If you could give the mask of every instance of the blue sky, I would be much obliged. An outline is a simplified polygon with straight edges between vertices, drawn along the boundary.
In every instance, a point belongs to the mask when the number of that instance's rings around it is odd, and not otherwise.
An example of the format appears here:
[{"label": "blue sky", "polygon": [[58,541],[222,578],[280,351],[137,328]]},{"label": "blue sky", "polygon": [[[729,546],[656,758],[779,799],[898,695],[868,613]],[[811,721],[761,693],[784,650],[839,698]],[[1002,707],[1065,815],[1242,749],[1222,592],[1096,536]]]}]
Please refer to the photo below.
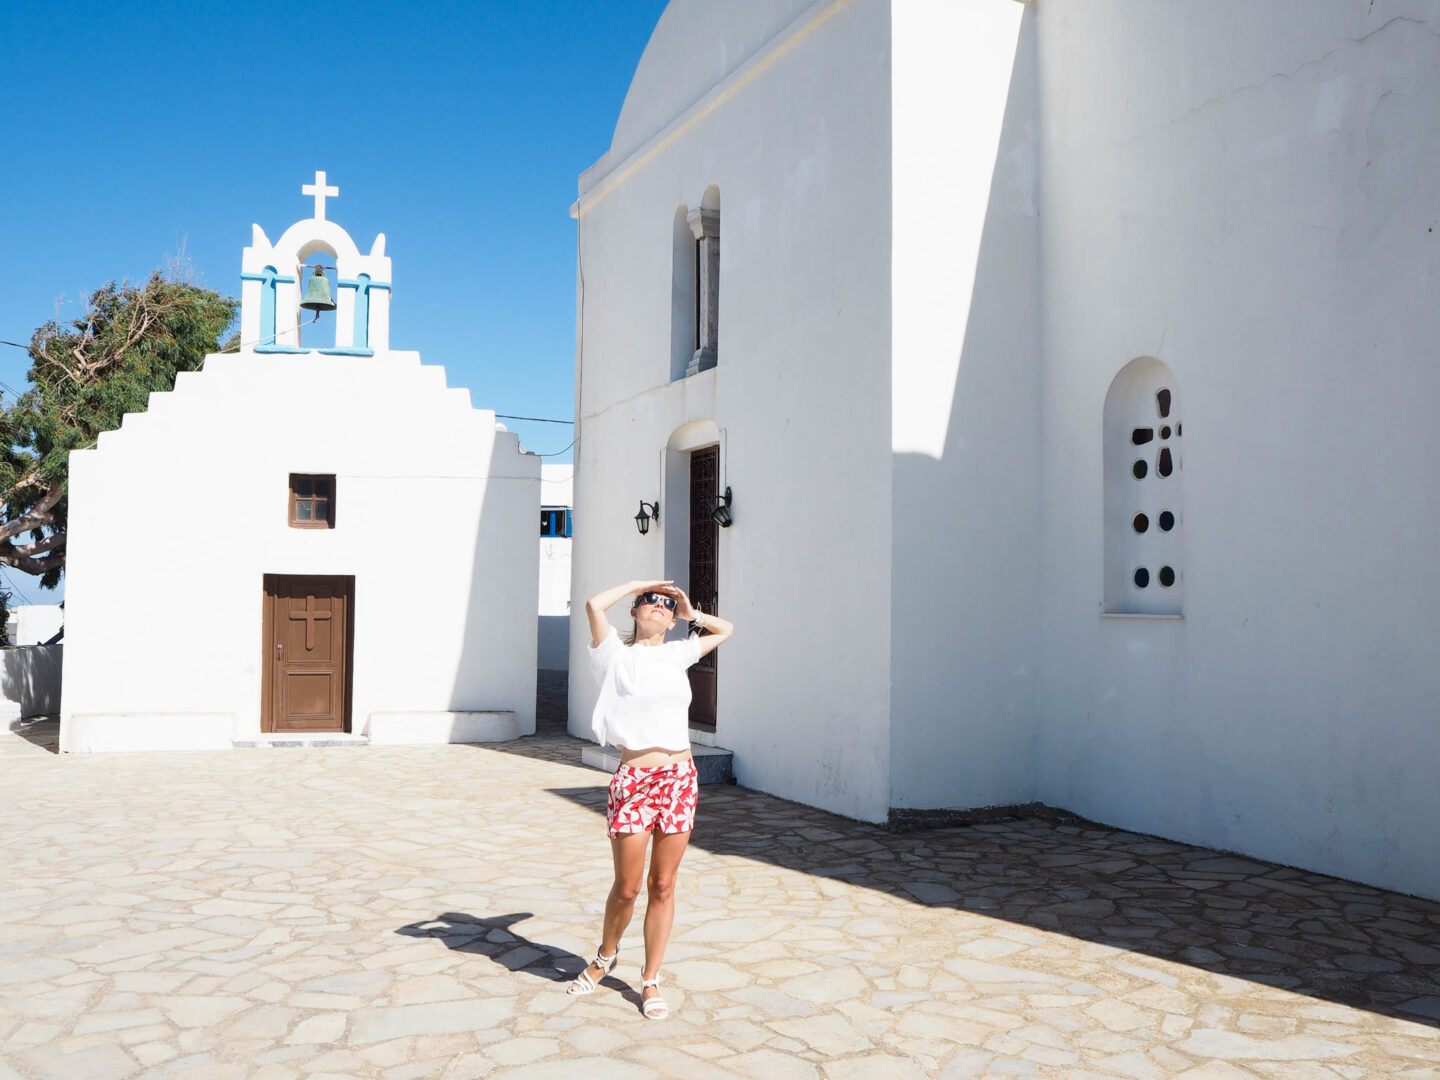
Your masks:
[{"label": "blue sky", "polygon": [[[8,0],[0,14],[3,171],[0,175],[0,338],[24,343],[47,318],[80,315],[86,295],[112,278],[142,279],[183,251],[199,283],[238,296],[241,252],[256,221],[272,239],[314,206],[299,190],[321,168],[341,191],[326,210],[365,249],[384,231],[394,270],[391,346],[419,350],[425,363],[444,364],[450,384],[470,387],[474,404],[504,413],[570,419],[573,413],[575,224],[568,216],[579,174],[606,151],[629,81],[666,0],[493,0],[471,3],[207,3]],[[569,426],[507,422],[532,452],[559,452],[572,438]],[[29,360],[20,349],[0,348],[0,382],[23,390]],[[7,575],[35,600],[51,602],[26,575]]]}]

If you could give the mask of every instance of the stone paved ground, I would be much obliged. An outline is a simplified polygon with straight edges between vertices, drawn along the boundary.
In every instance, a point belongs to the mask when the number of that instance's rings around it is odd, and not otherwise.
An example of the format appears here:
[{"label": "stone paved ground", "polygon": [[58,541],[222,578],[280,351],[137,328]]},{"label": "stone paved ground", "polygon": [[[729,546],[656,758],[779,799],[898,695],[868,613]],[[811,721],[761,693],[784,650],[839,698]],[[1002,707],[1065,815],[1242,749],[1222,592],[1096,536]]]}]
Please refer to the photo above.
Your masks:
[{"label": "stone paved ground", "polygon": [[664,973],[673,1019],[648,1023],[638,1014],[639,925],[625,941],[618,970],[591,998],[567,999],[564,982],[592,949],[610,872],[601,816],[605,776],[578,766],[578,742],[558,735],[500,748],[343,748],[138,755],[55,756],[52,731],[0,740],[0,1077],[57,1078],[547,1078],[734,1077],[872,1080],[927,1077],[1208,1078],[1440,1077],[1440,905],[1117,831],[1033,821],[896,835],[738,788],[708,788],[680,884],[680,915]]}]

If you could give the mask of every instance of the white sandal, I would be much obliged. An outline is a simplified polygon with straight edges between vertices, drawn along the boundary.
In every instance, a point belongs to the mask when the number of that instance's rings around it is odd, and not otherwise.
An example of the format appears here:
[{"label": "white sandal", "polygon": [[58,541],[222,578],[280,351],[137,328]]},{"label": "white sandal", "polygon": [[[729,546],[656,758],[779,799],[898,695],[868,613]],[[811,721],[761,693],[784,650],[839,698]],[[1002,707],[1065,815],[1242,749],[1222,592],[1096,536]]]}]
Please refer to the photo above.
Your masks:
[{"label": "white sandal", "polygon": [[659,980],[658,976],[653,979],[642,979],[642,995],[645,987],[655,987],[658,995],[643,1002],[642,1013],[649,1020],[665,1020],[670,1012],[668,1006],[658,994]]},{"label": "white sandal", "polygon": [[618,959],[618,947],[611,957],[605,958],[599,948],[594,959],[571,983],[567,991],[568,994],[577,996],[593,993],[598,983],[589,976],[589,968],[593,966],[599,969],[602,978],[610,972]]}]

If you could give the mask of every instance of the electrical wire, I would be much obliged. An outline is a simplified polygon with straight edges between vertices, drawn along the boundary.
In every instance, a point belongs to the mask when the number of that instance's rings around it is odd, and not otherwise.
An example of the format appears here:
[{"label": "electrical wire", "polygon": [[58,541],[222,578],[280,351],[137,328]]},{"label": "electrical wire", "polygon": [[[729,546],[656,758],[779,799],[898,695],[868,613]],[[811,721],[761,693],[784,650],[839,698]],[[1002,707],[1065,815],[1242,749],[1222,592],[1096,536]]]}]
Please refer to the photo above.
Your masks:
[{"label": "electrical wire", "polygon": [[[230,346],[217,350],[217,354],[222,354],[234,352],[260,344],[274,344],[280,332],[277,332],[255,341],[247,342],[237,342],[234,346]],[[315,324],[319,320],[321,312],[317,310],[310,321],[296,324],[296,330]]]},{"label": "electrical wire", "polygon": [[[11,578],[7,574],[5,580],[9,590],[13,592],[17,595],[28,605],[34,603],[18,587]],[[8,570],[8,567],[0,567],[0,569]]]},{"label": "electrical wire", "polygon": [[[574,426],[575,421],[496,413],[496,418],[567,425]],[[218,350],[220,354],[236,352],[261,342],[243,342]],[[559,456],[570,450],[578,442],[578,437],[565,448],[554,453],[535,455],[542,457]],[[307,322],[298,324],[296,330],[317,323],[321,313],[317,310],[312,319]],[[29,346],[21,345],[11,341],[0,340],[0,344],[13,346],[28,351]],[[0,388],[8,391],[18,399],[21,394],[1,381]],[[262,341],[272,341],[276,335],[267,335]]]},{"label": "electrical wire", "polygon": [[[0,340],[0,345],[5,345],[15,347],[23,350],[28,353],[29,346],[6,340]],[[10,393],[18,400],[20,393],[1,381],[0,388]]]},{"label": "electrical wire", "polygon": [[[238,342],[232,346],[228,346],[217,350],[218,354],[235,352],[264,343],[272,344],[280,332],[249,342]],[[306,322],[298,323],[294,329],[298,329],[315,324],[319,320],[321,312],[316,311],[311,319]],[[28,352],[29,346],[20,344],[6,340],[0,340],[0,345],[7,345],[23,349]],[[0,386],[12,393],[17,392],[0,382]]]},{"label": "electrical wire", "polygon": [[544,458],[545,457],[559,456],[564,454],[574,447],[579,438],[572,440],[572,442],[560,451],[547,454],[536,454],[535,456]]},{"label": "electrical wire", "polygon": [[[574,426],[575,421],[496,413],[497,418],[568,425]],[[241,342],[218,350],[220,354],[238,351],[264,341],[270,341],[275,335],[269,335],[257,342]],[[321,313],[317,310],[312,319],[297,325],[297,329],[312,325],[318,321]],[[28,351],[29,346],[5,340],[0,340],[0,345],[8,345]],[[0,389],[4,389],[18,398],[21,394],[1,381]]]}]

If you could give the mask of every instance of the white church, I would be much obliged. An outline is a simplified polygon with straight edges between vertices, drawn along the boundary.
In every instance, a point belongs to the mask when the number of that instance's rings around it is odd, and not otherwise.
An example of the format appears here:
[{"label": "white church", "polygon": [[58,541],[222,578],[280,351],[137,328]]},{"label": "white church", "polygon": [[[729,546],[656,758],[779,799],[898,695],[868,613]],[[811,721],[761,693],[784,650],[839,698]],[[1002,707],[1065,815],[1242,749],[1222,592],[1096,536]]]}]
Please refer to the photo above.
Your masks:
[{"label": "white church", "polygon": [[[673,577],[738,628],[694,681],[696,737],[732,751],[740,783],[866,821],[896,823],[1041,802],[1100,822],[1440,898],[1440,585],[1434,469],[1440,434],[1440,9],[1425,0],[1134,3],[1127,0],[671,0],[636,70],[607,153],[579,178],[576,515],[572,603],[628,577]],[[571,681],[571,731],[586,736],[594,686]],[[584,670],[585,625],[571,625],[571,668]]]},{"label": "white church", "polygon": [[[202,371],[181,373],[172,392],[151,394],[148,407],[70,458],[66,625],[60,744],[65,751],[224,748],[278,741],[471,742],[511,738],[534,731],[538,573],[534,517],[540,502],[540,458],[524,452],[491,411],[473,407],[467,389],[446,386],[445,370],[389,346],[391,263],[381,233],[365,254],[327,214],[327,199],[339,193],[320,172],[302,191],[315,199],[313,215],[295,223],[272,243],[258,224],[243,255],[240,349],[207,357]],[[406,633],[395,633],[393,596],[397,518],[422,523],[426,572],[446,586],[407,598]],[[164,586],[134,590],[135,506],[165,507],[180,541],[166,549]],[[321,310],[334,310],[333,343],[310,340]]]}]

